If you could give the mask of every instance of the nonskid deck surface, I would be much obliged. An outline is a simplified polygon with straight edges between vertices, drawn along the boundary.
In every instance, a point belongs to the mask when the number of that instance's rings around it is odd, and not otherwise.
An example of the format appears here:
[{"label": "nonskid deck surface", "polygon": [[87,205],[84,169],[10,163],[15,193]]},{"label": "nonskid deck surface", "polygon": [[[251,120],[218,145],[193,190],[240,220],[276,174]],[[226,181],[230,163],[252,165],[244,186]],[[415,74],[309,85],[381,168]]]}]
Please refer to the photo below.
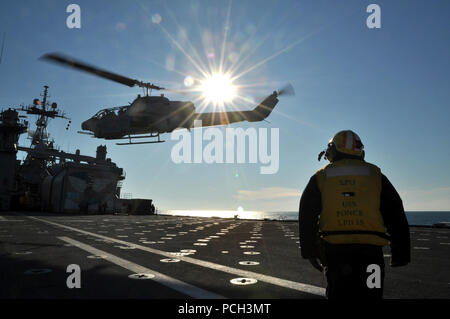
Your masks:
[{"label": "nonskid deck surface", "polygon": [[[241,298],[245,299],[282,298],[324,298],[326,283],[324,276],[310,266],[309,262],[300,257],[298,222],[267,221],[173,216],[73,215],[55,215],[44,213],[10,213],[0,214],[0,283],[0,298],[182,298]],[[411,227],[412,263],[406,267],[394,268],[386,267],[385,298],[450,298],[450,229]],[[81,273],[80,280],[81,288],[68,288],[67,279],[73,272],[67,272],[68,265],[79,265]],[[389,249],[385,249],[385,261],[389,261]]]}]

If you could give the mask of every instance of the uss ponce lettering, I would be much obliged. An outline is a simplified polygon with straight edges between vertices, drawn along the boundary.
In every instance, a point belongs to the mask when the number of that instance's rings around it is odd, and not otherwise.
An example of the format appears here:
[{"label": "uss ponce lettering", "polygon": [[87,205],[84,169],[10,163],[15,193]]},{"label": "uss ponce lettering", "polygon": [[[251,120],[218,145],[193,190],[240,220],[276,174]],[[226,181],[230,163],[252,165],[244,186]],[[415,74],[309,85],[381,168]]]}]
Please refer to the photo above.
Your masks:
[{"label": "uss ponce lettering", "polygon": [[364,213],[360,210],[340,210],[342,211],[337,211],[336,214],[337,217],[352,216],[362,216],[363,214]]},{"label": "uss ponce lettering", "polygon": [[357,203],[353,201],[345,201],[341,203],[343,204],[342,205],[344,208],[357,207]]},{"label": "uss ponce lettering", "polygon": [[342,186],[351,185],[353,186],[356,185],[356,181],[351,179],[346,179],[344,180],[339,180],[339,184]]}]

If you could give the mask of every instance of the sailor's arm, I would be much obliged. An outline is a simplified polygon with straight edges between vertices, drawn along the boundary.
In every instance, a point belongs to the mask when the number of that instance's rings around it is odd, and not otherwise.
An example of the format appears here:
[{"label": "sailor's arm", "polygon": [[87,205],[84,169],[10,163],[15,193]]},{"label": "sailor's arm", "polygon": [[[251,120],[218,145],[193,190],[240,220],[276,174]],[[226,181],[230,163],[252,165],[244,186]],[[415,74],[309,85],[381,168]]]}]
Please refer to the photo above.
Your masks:
[{"label": "sailor's arm", "polygon": [[319,257],[317,253],[317,244],[318,220],[319,214],[322,208],[321,198],[321,194],[317,184],[316,175],[312,176],[302,194],[299,207],[299,235],[302,257],[306,259],[315,258]]},{"label": "sailor's arm", "polygon": [[404,210],[402,200],[397,192],[386,176],[382,175],[382,187],[380,203],[380,208],[387,231],[391,237],[391,241],[390,245],[391,249],[391,267],[407,265],[410,261],[410,238],[409,227]]}]

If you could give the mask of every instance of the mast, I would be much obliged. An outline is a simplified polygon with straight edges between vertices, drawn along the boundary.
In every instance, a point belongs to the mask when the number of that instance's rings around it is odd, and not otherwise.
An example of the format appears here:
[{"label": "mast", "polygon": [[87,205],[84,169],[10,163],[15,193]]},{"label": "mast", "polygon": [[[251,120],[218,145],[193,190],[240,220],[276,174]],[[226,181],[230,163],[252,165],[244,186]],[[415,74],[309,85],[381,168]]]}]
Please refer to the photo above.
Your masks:
[{"label": "mast", "polygon": [[36,145],[40,143],[45,143],[45,145],[48,145],[48,136],[47,127],[48,119],[46,107],[47,106],[48,88],[49,88],[46,84],[44,87],[44,93],[40,95],[43,97],[43,101],[41,102],[42,112],[38,118],[36,122],[36,127],[37,127],[34,135],[32,139],[32,145]]},{"label": "mast", "polygon": [[48,91],[49,86],[45,85],[43,94],[41,94],[43,100],[35,99],[33,100],[33,104],[28,106],[21,106],[20,111],[24,111],[28,114],[38,116],[36,123],[36,129],[31,139],[32,140],[30,148],[33,148],[39,145],[45,148],[52,148],[51,144],[48,139],[47,125],[50,118],[61,118],[71,120],[65,116],[65,113],[59,110],[57,103],[50,103],[48,100],[49,96]]}]

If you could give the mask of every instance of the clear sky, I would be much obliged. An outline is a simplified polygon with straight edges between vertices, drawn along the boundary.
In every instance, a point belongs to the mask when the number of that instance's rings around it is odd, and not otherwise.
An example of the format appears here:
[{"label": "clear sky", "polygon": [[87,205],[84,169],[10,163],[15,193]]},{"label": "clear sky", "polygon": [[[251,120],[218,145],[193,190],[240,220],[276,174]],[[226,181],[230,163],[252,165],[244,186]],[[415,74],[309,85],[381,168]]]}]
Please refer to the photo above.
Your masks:
[{"label": "clear sky", "polygon": [[[22,1],[0,1],[0,33],[6,32],[6,43],[0,71],[0,104],[2,108],[29,103],[42,92],[42,85],[49,84],[51,97],[72,119],[71,130],[65,131],[66,121],[52,121],[50,131],[61,149],[72,151],[80,147],[82,154],[95,156],[96,145],[107,144],[109,157],[127,172],[123,192],[132,193],[134,198],[152,198],[160,209],[237,209],[271,211],[297,211],[301,192],[312,174],[326,162],[317,162],[317,155],[337,131],[350,128],[358,133],[366,147],[366,160],[379,166],[402,196],[406,210],[450,210],[450,65],[450,1],[427,1],[255,1],[194,0],[172,1],[88,1],[74,0]],[[280,128],[280,167],[276,175],[260,175],[259,164],[174,164],[169,156],[176,141],[170,141],[170,133],[163,136],[167,143],[117,147],[113,141],[98,140],[76,133],[81,123],[102,108],[126,104],[142,91],[89,75],[39,61],[40,55],[50,52],[61,52],[126,76],[173,88],[183,88],[186,75],[199,76],[197,65],[218,65],[222,56],[225,68],[236,67],[235,74],[246,73],[235,82],[243,87],[239,95],[257,99],[288,83],[292,84],[296,92],[295,97],[282,97],[267,122],[233,124],[232,127]],[[81,29],[68,29],[66,8],[71,2],[81,6]],[[372,2],[381,6],[381,29],[368,29],[366,8]],[[188,100],[186,96],[169,93],[168,98],[175,100]],[[30,142],[22,138],[20,142],[26,145]],[[243,110],[255,107],[249,103]]]}]

